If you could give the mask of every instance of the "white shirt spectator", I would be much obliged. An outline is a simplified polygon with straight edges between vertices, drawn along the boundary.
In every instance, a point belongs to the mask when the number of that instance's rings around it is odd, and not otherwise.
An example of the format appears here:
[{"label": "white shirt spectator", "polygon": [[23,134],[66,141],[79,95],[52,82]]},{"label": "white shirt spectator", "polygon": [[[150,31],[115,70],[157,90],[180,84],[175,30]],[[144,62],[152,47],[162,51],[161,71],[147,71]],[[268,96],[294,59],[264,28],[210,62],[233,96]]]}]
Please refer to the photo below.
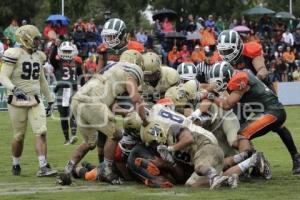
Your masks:
[{"label": "white shirt spectator", "polygon": [[145,44],[146,43],[148,38],[147,37],[144,32],[138,32],[136,35],[136,37],[137,41],[143,44]]},{"label": "white shirt spectator", "polygon": [[288,45],[293,46],[294,44],[294,38],[292,34],[293,33],[291,33],[288,31],[287,31],[283,33],[282,36],[283,42],[287,44]]},{"label": "white shirt spectator", "polygon": [[0,58],[3,56],[4,52],[4,46],[2,42],[0,40]]}]

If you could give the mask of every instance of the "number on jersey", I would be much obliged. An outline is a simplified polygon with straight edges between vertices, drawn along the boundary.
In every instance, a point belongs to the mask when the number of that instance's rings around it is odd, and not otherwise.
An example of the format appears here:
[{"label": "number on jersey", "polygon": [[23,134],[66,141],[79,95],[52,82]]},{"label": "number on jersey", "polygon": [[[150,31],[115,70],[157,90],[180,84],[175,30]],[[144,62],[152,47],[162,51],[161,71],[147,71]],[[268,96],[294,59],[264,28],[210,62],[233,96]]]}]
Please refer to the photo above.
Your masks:
[{"label": "number on jersey", "polygon": [[39,79],[40,71],[40,64],[36,62],[33,63],[29,62],[23,62],[22,65],[22,71],[21,78],[25,80],[30,80],[32,76],[33,81],[34,80],[38,80]]},{"label": "number on jersey", "polygon": [[162,118],[168,119],[179,124],[182,124],[184,122],[184,118],[178,115],[176,115],[165,110],[161,109],[159,112],[159,116],[164,117]]}]

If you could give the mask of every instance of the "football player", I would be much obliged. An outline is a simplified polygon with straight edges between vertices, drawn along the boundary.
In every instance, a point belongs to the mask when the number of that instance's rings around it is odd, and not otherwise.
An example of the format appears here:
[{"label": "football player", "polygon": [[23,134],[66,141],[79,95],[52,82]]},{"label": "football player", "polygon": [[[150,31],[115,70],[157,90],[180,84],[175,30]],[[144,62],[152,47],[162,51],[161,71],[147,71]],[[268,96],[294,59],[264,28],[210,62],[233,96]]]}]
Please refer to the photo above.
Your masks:
[{"label": "football player", "polygon": [[[76,135],[76,125],[75,121],[74,116],[71,115],[70,110],[71,97],[74,95],[78,88],[78,85],[83,85],[84,81],[81,63],[82,65],[81,59],[76,59],[78,52],[77,47],[70,42],[66,41],[61,43],[59,47],[58,46],[54,46],[50,56],[50,61],[54,69],[55,76],[57,82],[54,91],[56,94],[57,105],[60,116],[61,122],[61,126],[65,139],[64,145],[74,144],[78,139]],[[70,140],[69,136],[69,122],[72,136]]]},{"label": "football player", "polygon": [[132,52],[131,57],[127,56],[127,62],[121,58],[122,62],[117,63],[115,66],[107,70],[103,75],[95,74],[84,86],[79,89],[72,99],[71,108],[75,117],[78,127],[83,135],[84,141],[76,150],[65,168],[65,173],[70,173],[74,167],[85,155],[88,151],[95,148],[97,140],[97,130],[102,132],[108,137],[104,147],[104,161],[100,165],[103,180],[113,184],[119,184],[120,182],[118,177],[112,172],[112,165],[116,146],[121,134],[121,130],[116,127],[116,121],[114,115],[109,107],[114,103],[116,97],[127,92],[130,97],[132,102],[140,116],[144,125],[148,123],[145,114],[141,96],[138,92],[138,86],[142,84],[143,80],[143,73],[140,66],[144,65],[142,55],[137,51]]},{"label": "football player", "polygon": [[158,55],[152,52],[147,52],[149,53],[143,54],[144,64],[143,73],[144,71],[144,82],[140,88],[140,92],[141,92],[145,101],[151,103],[149,102],[154,103],[158,100],[164,97],[165,92],[171,87],[179,84],[179,75],[175,69],[165,66],[161,66],[161,64],[160,59]]},{"label": "football player", "polygon": [[182,64],[178,65],[177,70],[178,73],[180,78],[180,82],[183,83],[184,83],[190,80],[195,80],[198,73],[197,71],[197,67],[192,63],[180,63]]},{"label": "football player", "polygon": [[[46,159],[47,157],[47,148],[46,135],[47,131],[46,122],[46,116],[50,116],[52,112],[54,99],[52,97],[44,73],[43,68],[46,58],[45,54],[37,49],[40,44],[41,33],[39,31],[34,25],[26,25],[19,27],[16,31],[16,40],[22,46],[19,48],[10,48],[6,50],[2,59],[3,63],[2,65],[0,78],[1,82],[8,90],[8,109],[13,128],[14,136],[12,143],[12,156],[13,160],[12,175],[20,175],[21,171],[20,162],[20,158],[23,151],[24,141],[28,120],[33,132],[36,136],[35,146],[39,162],[39,169],[36,175],[39,177],[56,175],[57,171],[52,169]],[[44,105],[41,97],[41,93],[48,99],[48,106],[45,113]]]},{"label": "football player", "polygon": [[288,150],[293,160],[293,165],[292,174],[300,174],[300,156],[294,143],[291,133],[284,125],[286,118],[286,113],[284,107],[279,101],[277,96],[256,76],[250,71],[242,71],[234,70],[232,66],[227,62],[223,61],[214,65],[210,72],[210,82],[215,92],[219,93],[227,90],[230,95],[226,98],[221,98],[211,95],[211,99],[219,106],[226,110],[232,109],[238,102],[250,105],[251,110],[247,110],[255,115],[241,125],[240,135],[250,140],[264,135],[271,131],[275,132],[278,134]]},{"label": "football player", "polygon": [[133,41],[128,41],[126,40],[127,36],[126,31],[126,25],[123,20],[116,18],[112,18],[105,22],[101,35],[103,42],[103,43],[98,46],[97,50],[100,56],[100,57],[98,65],[99,70],[100,70],[109,63],[107,62],[110,61],[118,62],[122,53],[129,49],[137,50],[138,51],[143,53],[144,49],[143,45],[137,42]]}]

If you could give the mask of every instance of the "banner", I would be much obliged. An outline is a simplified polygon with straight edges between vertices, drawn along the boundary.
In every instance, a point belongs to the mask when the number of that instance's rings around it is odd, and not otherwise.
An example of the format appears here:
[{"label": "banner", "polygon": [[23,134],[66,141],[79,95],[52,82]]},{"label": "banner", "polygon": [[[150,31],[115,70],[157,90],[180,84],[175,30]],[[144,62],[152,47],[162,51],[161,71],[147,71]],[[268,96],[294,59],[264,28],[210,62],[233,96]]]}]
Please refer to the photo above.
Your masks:
[{"label": "banner", "polygon": [[278,84],[278,88],[277,93],[278,94],[279,100],[283,105],[300,105],[300,82],[281,82]]}]

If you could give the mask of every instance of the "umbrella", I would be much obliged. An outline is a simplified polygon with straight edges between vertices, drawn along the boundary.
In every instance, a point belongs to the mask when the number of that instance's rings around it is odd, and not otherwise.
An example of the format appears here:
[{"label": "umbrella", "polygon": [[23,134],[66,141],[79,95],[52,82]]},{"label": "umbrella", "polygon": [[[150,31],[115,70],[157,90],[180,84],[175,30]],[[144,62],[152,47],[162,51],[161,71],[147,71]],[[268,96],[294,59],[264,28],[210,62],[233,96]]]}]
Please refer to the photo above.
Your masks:
[{"label": "umbrella", "polygon": [[243,14],[248,15],[254,15],[258,14],[256,15],[265,14],[272,14],[276,13],[274,11],[264,7],[260,6],[256,6],[256,7],[251,8],[247,10],[243,11]]},{"label": "umbrella", "polygon": [[175,19],[177,17],[177,13],[174,11],[170,9],[164,9],[166,8],[159,10],[154,12],[152,18],[155,22],[156,19],[161,20],[162,20],[167,17],[167,18],[171,19]]},{"label": "umbrella", "polygon": [[186,39],[186,36],[180,32],[169,32],[165,33],[164,37],[166,38],[173,39]]},{"label": "umbrella", "polygon": [[50,15],[46,20],[46,22],[49,22],[55,24],[60,23],[64,25],[68,25],[70,22],[70,20],[66,17],[62,15]]},{"label": "umbrella", "polygon": [[232,29],[238,32],[244,32],[245,33],[250,32],[250,29],[246,26],[237,26]]},{"label": "umbrella", "polygon": [[288,19],[296,19],[296,17],[290,13],[286,12],[278,12],[277,14],[276,12],[275,18]]}]

